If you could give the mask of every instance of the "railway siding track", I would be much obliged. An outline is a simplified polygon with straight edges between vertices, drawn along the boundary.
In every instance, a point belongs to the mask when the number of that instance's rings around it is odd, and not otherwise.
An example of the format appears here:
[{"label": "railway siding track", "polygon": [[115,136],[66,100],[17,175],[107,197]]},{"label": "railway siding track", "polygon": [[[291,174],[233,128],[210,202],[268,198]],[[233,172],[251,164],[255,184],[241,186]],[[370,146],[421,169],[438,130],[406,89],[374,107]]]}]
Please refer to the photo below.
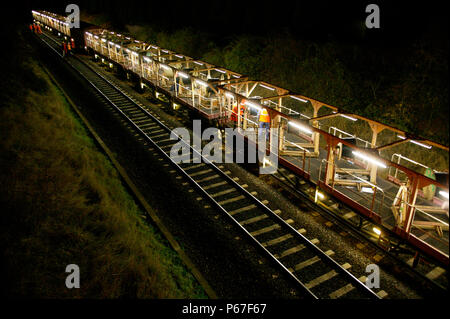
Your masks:
[{"label": "railway siding track", "polygon": [[[318,246],[319,240],[306,238],[304,229],[297,230],[279,216],[279,211],[273,210],[266,206],[269,202],[260,200],[256,197],[257,193],[248,191],[244,185],[240,185],[236,179],[230,176],[230,171],[224,171],[223,166],[217,165],[191,147],[189,142],[172,138],[177,137],[172,130],[145,108],[143,104],[136,100],[92,68],[76,57],[72,57],[67,62],[84,77],[103,99],[153,146],[148,149],[158,151],[168,161],[207,199],[219,210],[228,216],[234,224],[238,227],[285,273],[311,298],[359,298],[378,299],[384,297],[385,293],[381,291],[377,294],[365,285],[365,277],[356,278],[347,270],[351,268],[350,263],[339,264],[330,257],[334,255],[332,250],[322,251]],[[184,143],[189,149],[189,156],[176,158],[170,156],[171,149],[178,142]],[[202,159],[202,163],[175,163],[176,159],[191,159],[195,155]],[[41,39],[58,53],[58,43],[52,43],[42,38]],[[44,35],[48,40],[55,41],[50,36]]]}]

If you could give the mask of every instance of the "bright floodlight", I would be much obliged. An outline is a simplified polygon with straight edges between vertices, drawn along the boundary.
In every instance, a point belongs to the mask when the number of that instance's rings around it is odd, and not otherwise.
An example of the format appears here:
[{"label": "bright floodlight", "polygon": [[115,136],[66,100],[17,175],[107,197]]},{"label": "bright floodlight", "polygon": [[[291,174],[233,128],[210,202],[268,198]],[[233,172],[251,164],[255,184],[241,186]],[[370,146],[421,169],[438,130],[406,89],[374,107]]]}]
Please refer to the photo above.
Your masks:
[{"label": "bright floodlight", "polygon": [[431,149],[432,147],[432,146],[420,143],[416,141],[412,140],[410,142],[425,148],[427,149]]},{"label": "bright floodlight", "polygon": [[196,84],[197,83],[205,87],[209,86],[208,85],[208,84],[202,81],[198,80],[196,80]]},{"label": "bright floodlight", "polygon": [[178,75],[182,77],[187,79],[188,77],[189,79],[189,76],[182,72],[178,72]]},{"label": "bright floodlight", "polygon": [[325,196],[316,189],[315,195],[315,199],[314,200],[316,204],[317,202],[319,197],[322,201],[325,197]]},{"label": "bright floodlight", "polygon": [[383,163],[371,157],[367,156],[366,155],[361,153],[357,151],[352,151],[352,153],[356,156],[368,161],[369,162],[383,168],[386,168],[386,165]]},{"label": "bright floodlight", "polygon": [[225,95],[229,98],[234,98],[234,95],[228,92],[226,92]]},{"label": "bright floodlight", "polygon": [[313,133],[312,130],[311,130],[305,126],[299,125],[293,122],[288,122],[288,124],[304,132],[311,134]]},{"label": "bright floodlight", "polygon": [[169,70],[172,69],[168,66],[163,64],[160,64],[160,68],[161,67],[164,69]]},{"label": "bright floodlight", "polygon": [[269,87],[263,84],[258,84],[262,87],[268,89],[272,91],[276,90],[275,89],[271,87]]},{"label": "bright floodlight", "polygon": [[381,230],[375,227],[373,227],[373,231],[378,235],[381,235]]},{"label": "bright floodlight", "polygon": [[291,95],[290,97],[294,99],[298,100],[305,103],[309,101],[296,97]]},{"label": "bright floodlight", "polygon": [[245,104],[248,105],[248,106],[253,108],[259,111],[260,110],[262,110],[260,109],[262,108],[257,105],[249,101],[246,101]]},{"label": "bright floodlight", "polygon": [[439,194],[447,199],[449,199],[449,193],[448,192],[440,191],[439,190]]},{"label": "bright floodlight", "polygon": [[[425,148],[430,149],[432,148],[432,146],[420,143],[416,141],[412,140],[410,140],[410,142]],[[403,139],[407,139],[406,138],[400,135],[396,135],[398,136],[398,138],[405,140]]]},{"label": "bright floodlight", "polygon": [[357,121],[357,119],[344,114],[340,114],[340,116],[348,119],[352,121]]}]

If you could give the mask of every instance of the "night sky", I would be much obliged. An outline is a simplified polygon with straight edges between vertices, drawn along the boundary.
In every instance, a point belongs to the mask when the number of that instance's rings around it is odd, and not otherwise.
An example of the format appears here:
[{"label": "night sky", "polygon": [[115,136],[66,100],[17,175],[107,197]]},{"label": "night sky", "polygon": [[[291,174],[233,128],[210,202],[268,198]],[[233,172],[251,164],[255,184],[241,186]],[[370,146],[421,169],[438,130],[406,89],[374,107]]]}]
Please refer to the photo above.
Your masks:
[{"label": "night sky", "polygon": [[[91,12],[107,12],[111,17],[114,26],[120,27],[124,24],[146,23],[159,26],[163,30],[171,31],[178,28],[188,26],[214,34],[218,38],[231,36],[237,34],[254,34],[261,35],[269,33],[276,34],[288,33],[300,39],[319,41],[337,41],[379,46],[404,46],[421,37],[431,37],[439,43],[444,41],[447,46],[448,30],[447,13],[443,1],[388,1],[384,0],[368,1],[287,1],[283,0],[271,1],[186,1],[174,0],[168,1],[160,0],[140,1],[126,0],[81,0],[68,2],[43,0],[39,1],[26,0],[18,2],[10,9],[16,12],[8,17],[16,21],[22,21],[30,18],[29,13],[31,9],[46,9],[64,14],[65,5],[73,2],[79,5],[82,11],[86,9]],[[367,14],[364,9],[372,2],[380,6],[381,29],[365,29],[364,24]]]}]

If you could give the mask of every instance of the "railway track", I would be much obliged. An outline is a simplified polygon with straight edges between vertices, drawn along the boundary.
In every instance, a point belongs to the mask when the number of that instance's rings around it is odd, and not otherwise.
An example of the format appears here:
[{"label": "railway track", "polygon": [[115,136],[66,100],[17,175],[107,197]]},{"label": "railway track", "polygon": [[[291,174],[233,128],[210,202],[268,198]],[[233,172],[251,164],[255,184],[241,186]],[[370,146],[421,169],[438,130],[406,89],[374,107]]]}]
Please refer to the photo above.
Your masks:
[{"label": "railway track", "polygon": [[[189,141],[183,142],[173,131],[142,104],[95,70],[76,57],[72,57],[66,61],[93,87],[97,94],[119,114],[151,145],[150,150],[159,152],[166,161],[171,163],[185,179],[193,185],[202,196],[197,199],[205,198],[217,209],[230,218],[233,223],[242,230],[251,241],[265,253],[266,257],[270,259],[308,296],[315,299],[328,298],[343,298],[376,299],[382,298],[365,285],[365,276],[357,278],[348,271],[352,266],[348,263],[340,264],[332,259],[334,252],[330,250],[322,251],[318,246],[319,240],[306,238],[304,229],[297,230],[279,216],[279,211],[269,209],[267,201],[261,201],[256,197],[257,193],[247,190],[247,185],[240,185],[237,178],[230,177],[230,171],[226,171],[223,166],[214,163],[191,147]],[[183,159],[182,155],[176,158],[170,156],[171,148],[180,141],[190,150],[186,159],[191,158],[195,155],[201,158],[201,163],[176,163],[175,160]],[[40,38],[59,55],[59,43],[47,34]]]}]

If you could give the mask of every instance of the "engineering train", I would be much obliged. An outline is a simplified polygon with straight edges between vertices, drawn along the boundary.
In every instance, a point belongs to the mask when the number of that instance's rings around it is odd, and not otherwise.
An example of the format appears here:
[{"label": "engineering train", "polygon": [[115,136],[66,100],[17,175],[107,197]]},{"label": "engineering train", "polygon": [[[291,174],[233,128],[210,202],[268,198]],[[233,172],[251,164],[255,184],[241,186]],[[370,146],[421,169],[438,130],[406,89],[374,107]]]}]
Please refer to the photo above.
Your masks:
[{"label": "engineering train", "polygon": [[[387,179],[393,184],[402,185],[407,181],[411,181],[409,192],[417,192],[423,197],[425,192],[421,186],[433,183],[435,187],[429,199],[438,206],[448,201],[448,172],[437,172],[433,170],[427,175],[410,167],[415,161],[399,154],[389,160],[380,157],[379,149],[390,147],[409,141],[415,146],[428,148],[435,147],[448,152],[447,146],[417,137],[389,125],[348,112],[342,109],[302,95],[263,81],[254,80],[243,74],[148,43],[138,40],[126,35],[81,21],[80,28],[70,28],[66,17],[45,11],[32,10],[34,22],[43,25],[46,30],[66,39],[75,39],[75,49],[91,55],[97,60],[134,78],[141,89],[150,88],[157,98],[167,101],[175,109],[187,108],[218,127],[235,126],[245,130],[258,128],[258,114],[265,108],[271,118],[270,141],[278,139],[278,162],[296,174],[308,180],[375,223],[381,223],[381,209],[372,203],[382,194],[369,190],[378,188],[377,165],[389,169]],[[436,251],[428,244],[410,235],[414,223],[415,197],[404,216],[398,219],[392,231],[446,264],[449,256]],[[371,129],[372,140],[368,141],[334,126],[325,126],[322,121],[336,118],[346,121],[365,121]],[[346,187],[359,190],[369,189],[368,205],[364,205],[349,196]],[[378,134],[382,129],[392,133],[393,141],[381,147],[375,147]],[[343,159],[349,160],[353,166],[337,167],[337,162]],[[256,143],[256,137],[245,136],[248,143]],[[236,122],[229,122],[234,113]]]}]

